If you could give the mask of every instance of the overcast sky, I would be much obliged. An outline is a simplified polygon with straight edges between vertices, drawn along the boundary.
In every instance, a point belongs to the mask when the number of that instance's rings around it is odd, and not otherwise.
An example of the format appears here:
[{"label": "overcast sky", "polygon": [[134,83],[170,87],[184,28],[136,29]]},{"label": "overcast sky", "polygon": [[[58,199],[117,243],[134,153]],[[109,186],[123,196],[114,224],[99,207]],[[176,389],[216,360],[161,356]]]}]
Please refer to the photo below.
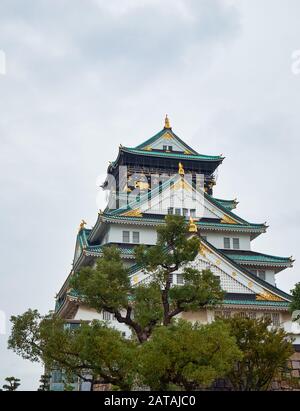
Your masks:
[{"label": "overcast sky", "polygon": [[[215,196],[239,200],[238,214],[249,221],[269,224],[268,232],[252,242],[254,250],[282,256],[292,255],[300,261],[299,232],[300,225],[299,206],[300,198],[298,178],[300,145],[300,76],[291,71],[293,51],[300,49],[300,0],[109,0],[0,0],[0,48],[6,55],[6,75],[0,74],[0,181],[1,187],[0,220],[1,225],[0,308],[7,316],[7,335],[0,335],[0,385],[6,376],[13,375],[22,379],[22,389],[36,389],[42,369],[6,350],[10,315],[23,313],[29,306],[45,313],[54,307],[54,297],[70,270],[78,224],[83,217],[91,227],[97,218],[97,176],[105,172],[109,161],[116,159],[119,144],[135,146],[162,129],[164,116],[168,112],[174,132],[198,151],[205,154],[224,154],[226,159],[220,168]],[[286,270],[277,276],[277,286],[288,292],[300,278],[297,260],[293,269]]]}]

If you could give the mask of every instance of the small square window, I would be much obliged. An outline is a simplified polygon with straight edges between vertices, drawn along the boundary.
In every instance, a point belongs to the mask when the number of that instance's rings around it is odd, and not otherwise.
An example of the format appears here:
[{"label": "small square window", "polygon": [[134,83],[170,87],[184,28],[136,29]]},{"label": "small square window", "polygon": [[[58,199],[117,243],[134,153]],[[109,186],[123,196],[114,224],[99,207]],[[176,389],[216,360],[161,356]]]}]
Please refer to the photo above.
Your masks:
[{"label": "small square window", "polygon": [[167,151],[167,145],[163,145],[163,151]]},{"label": "small square window", "polygon": [[177,284],[179,285],[183,285],[184,283],[184,279],[183,274],[177,274]]},{"label": "small square window", "polygon": [[171,215],[173,214],[173,207],[169,207],[171,208],[168,208],[168,214]]},{"label": "small square window", "polygon": [[133,237],[133,243],[138,244],[140,243],[140,233],[138,232],[134,232],[132,233]]},{"label": "small square window", "polygon": [[187,208],[183,208],[183,215],[184,217],[188,217],[188,209]]},{"label": "small square window", "polygon": [[130,232],[128,231],[123,231],[123,243],[130,243]]},{"label": "small square window", "polygon": [[233,238],[233,249],[240,249],[240,242],[239,238]]},{"label": "small square window", "polygon": [[171,151],[173,151],[173,147],[172,146],[168,146],[168,150]]},{"label": "small square window", "polygon": [[265,280],[266,276],[266,275],[265,271],[261,270],[258,270],[257,273],[257,275],[260,279]]},{"label": "small square window", "polygon": [[102,313],[102,317],[104,321],[110,321],[112,317],[111,313],[107,312],[108,311],[103,311]]},{"label": "small square window", "polygon": [[177,215],[181,215],[181,209],[180,208],[176,208],[175,210],[175,214]]},{"label": "small square window", "polygon": [[192,218],[196,217],[196,209],[191,209],[190,211],[190,215]]},{"label": "small square window", "polygon": [[224,247],[225,249],[229,249],[231,248],[230,239],[231,238],[224,238]]}]

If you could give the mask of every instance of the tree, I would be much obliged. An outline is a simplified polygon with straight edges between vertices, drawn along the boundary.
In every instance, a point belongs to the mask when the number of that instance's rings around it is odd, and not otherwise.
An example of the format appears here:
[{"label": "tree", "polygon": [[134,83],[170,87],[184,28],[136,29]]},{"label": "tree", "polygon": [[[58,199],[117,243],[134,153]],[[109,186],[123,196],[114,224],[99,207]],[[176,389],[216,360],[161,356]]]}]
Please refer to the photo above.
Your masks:
[{"label": "tree", "polygon": [[5,380],[7,383],[8,384],[4,384],[2,388],[3,388],[3,391],[16,391],[17,389],[20,385],[20,379],[13,377],[9,377],[5,378]]},{"label": "tree", "polygon": [[22,315],[11,318],[12,330],[8,343],[8,347],[21,356],[34,362],[43,362],[47,369],[63,369],[68,379],[75,375],[85,381],[90,382],[92,387],[95,383],[108,383],[119,386],[122,390],[129,389],[132,384],[135,371],[132,367],[135,343],[124,338],[119,331],[111,328],[102,322],[94,321],[90,324],[84,323],[77,329],[70,330],[60,318],[47,316],[43,317],[35,310],[29,310]]},{"label": "tree", "polygon": [[142,383],[148,385],[154,390],[167,390],[174,387],[179,389],[192,390],[199,388],[199,386],[206,386],[211,384],[215,379],[225,375],[233,366],[235,362],[241,358],[241,353],[235,343],[235,338],[229,334],[229,327],[220,321],[207,325],[193,324],[184,320],[180,320],[167,327],[159,327],[154,330],[150,340],[141,347],[138,358],[139,369],[139,373],[142,377]]},{"label": "tree", "polygon": [[38,391],[49,391],[50,389],[50,375],[46,374],[42,375],[41,374],[40,382],[39,380],[40,384]]},{"label": "tree", "polygon": [[[75,274],[70,284],[77,293],[81,301],[99,312],[107,311],[113,314],[118,322],[125,324],[132,330],[132,339],[126,339],[116,330],[99,321],[94,321],[90,324],[82,323],[78,329],[70,330],[65,327],[63,320],[54,315],[42,317],[37,311],[30,310],[20,316],[12,317],[12,333],[9,340],[9,347],[24,358],[34,361],[43,361],[48,369],[62,368],[66,374],[78,376],[84,380],[93,383],[109,383],[121,389],[127,389],[145,379],[141,373],[148,368],[137,368],[137,357],[141,358],[143,351],[140,346],[150,342],[150,337],[155,330],[168,327],[176,337],[177,326],[179,336],[182,325],[173,324],[175,317],[184,311],[197,310],[207,306],[212,306],[223,299],[223,294],[218,280],[210,270],[199,271],[191,264],[199,252],[200,242],[198,236],[191,236],[183,216],[167,216],[165,225],[159,227],[157,244],[150,248],[143,246],[137,247],[135,251],[137,261],[149,276],[147,282],[132,285],[129,270],[124,265],[119,252],[116,247],[104,247],[102,257],[97,260],[95,268],[85,267]],[[182,286],[171,285],[171,275],[179,270],[185,282]],[[224,333],[220,335],[218,350],[224,352],[221,335],[224,337],[224,346],[228,347],[228,337]],[[189,329],[190,337],[202,342],[200,333],[195,329]],[[182,387],[193,384],[192,374],[180,383]],[[164,331],[157,331],[155,339],[166,338]],[[216,375],[223,372],[223,367],[212,366]],[[200,364],[202,359],[191,356],[191,363]],[[209,359],[209,347],[216,349],[214,345],[208,345],[206,354]],[[199,380],[194,369],[195,380],[194,385],[198,384]],[[208,328],[207,333],[213,332],[215,328]],[[211,357],[215,359],[217,354],[211,352]],[[164,375],[164,386],[168,375]],[[200,354],[195,350],[195,355]]]},{"label": "tree", "polygon": [[[296,283],[294,288],[291,292],[292,297],[292,301],[290,304],[290,310],[292,313],[296,311],[300,311],[300,283]],[[296,317],[295,315],[294,321],[299,320],[300,316],[300,314],[299,313]]]},{"label": "tree", "polygon": [[235,337],[237,345],[243,354],[242,359],[238,361],[234,368],[228,373],[228,377],[234,389],[238,391],[265,391],[269,389],[271,383],[277,375],[286,370],[287,362],[294,351],[292,344],[287,333],[281,328],[272,327],[270,319],[258,319],[242,318],[237,316],[224,320],[225,324],[229,326],[231,335]]},{"label": "tree", "polygon": [[[166,326],[170,324],[171,320],[183,311],[198,310],[208,305],[212,306],[223,299],[223,294],[218,280],[210,270],[200,271],[188,265],[195,259],[199,251],[200,241],[198,237],[189,235],[188,227],[183,217],[168,215],[166,219],[166,224],[157,228],[158,237],[157,244],[152,247],[140,246],[135,249],[137,263],[150,275],[147,284],[130,284],[129,271],[123,264],[119,251],[114,247],[103,247],[103,257],[98,259],[96,269],[87,266],[79,271],[71,281],[71,285],[78,293],[86,304],[100,312],[104,310],[113,314],[119,323],[123,323],[130,327],[140,343],[147,341],[155,327],[162,323]],[[171,286],[171,275],[181,269],[185,284],[181,286]]]}]

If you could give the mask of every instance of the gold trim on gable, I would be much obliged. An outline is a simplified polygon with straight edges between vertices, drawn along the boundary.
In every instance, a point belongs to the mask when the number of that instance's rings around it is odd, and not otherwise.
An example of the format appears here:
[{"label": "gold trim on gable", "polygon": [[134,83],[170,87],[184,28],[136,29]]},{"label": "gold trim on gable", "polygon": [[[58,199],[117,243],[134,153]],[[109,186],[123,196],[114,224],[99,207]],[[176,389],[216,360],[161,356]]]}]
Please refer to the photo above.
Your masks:
[{"label": "gold trim on gable", "polygon": [[286,301],[280,297],[277,296],[273,294],[266,292],[259,294],[256,295],[256,300],[259,301]]},{"label": "gold trim on gable", "polygon": [[237,224],[237,222],[228,216],[226,215],[224,215],[221,221],[221,223],[228,224]]},{"label": "gold trim on gable", "polygon": [[123,215],[121,216],[136,217],[142,217],[142,213],[141,213],[140,209],[132,209],[134,210],[130,210],[120,215]]},{"label": "gold trim on gable", "polygon": [[168,132],[167,132],[165,133],[164,133],[162,137],[165,139],[171,140],[172,138],[173,140],[173,136]]}]

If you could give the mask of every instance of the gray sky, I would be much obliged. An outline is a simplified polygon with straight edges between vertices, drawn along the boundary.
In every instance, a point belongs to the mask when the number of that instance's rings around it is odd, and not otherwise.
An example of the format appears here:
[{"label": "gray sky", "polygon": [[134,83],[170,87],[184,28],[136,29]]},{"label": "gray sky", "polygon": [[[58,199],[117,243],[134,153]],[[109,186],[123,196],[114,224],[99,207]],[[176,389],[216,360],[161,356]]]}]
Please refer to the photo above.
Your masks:
[{"label": "gray sky", "polygon": [[[227,157],[220,169],[215,196],[239,199],[238,215],[252,222],[269,222],[268,232],[253,242],[253,249],[277,255],[300,257],[299,242],[299,184],[300,76],[292,73],[292,53],[300,48],[300,0],[162,0],[2,0],[0,7],[0,47],[6,54],[6,75],[0,75],[0,181],[1,187],[0,218],[2,233],[0,253],[0,310],[4,311],[8,320],[12,314],[20,314],[30,307],[46,312],[54,307],[54,297],[70,270],[76,233],[82,217],[92,226],[97,217],[96,176],[105,172],[109,161],[116,158],[119,143],[133,147],[163,128],[163,117],[168,113],[175,133],[198,151],[205,154],[223,154]],[[40,366],[24,361],[6,350],[7,335],[0,335],[0,385],[4,377],[13,375],[22,379],[22,389],[35,389],[42,371]],[[293,269],[286,270],[277,276],[277,285],[288,292],[300,278],[298,260]]]}]

